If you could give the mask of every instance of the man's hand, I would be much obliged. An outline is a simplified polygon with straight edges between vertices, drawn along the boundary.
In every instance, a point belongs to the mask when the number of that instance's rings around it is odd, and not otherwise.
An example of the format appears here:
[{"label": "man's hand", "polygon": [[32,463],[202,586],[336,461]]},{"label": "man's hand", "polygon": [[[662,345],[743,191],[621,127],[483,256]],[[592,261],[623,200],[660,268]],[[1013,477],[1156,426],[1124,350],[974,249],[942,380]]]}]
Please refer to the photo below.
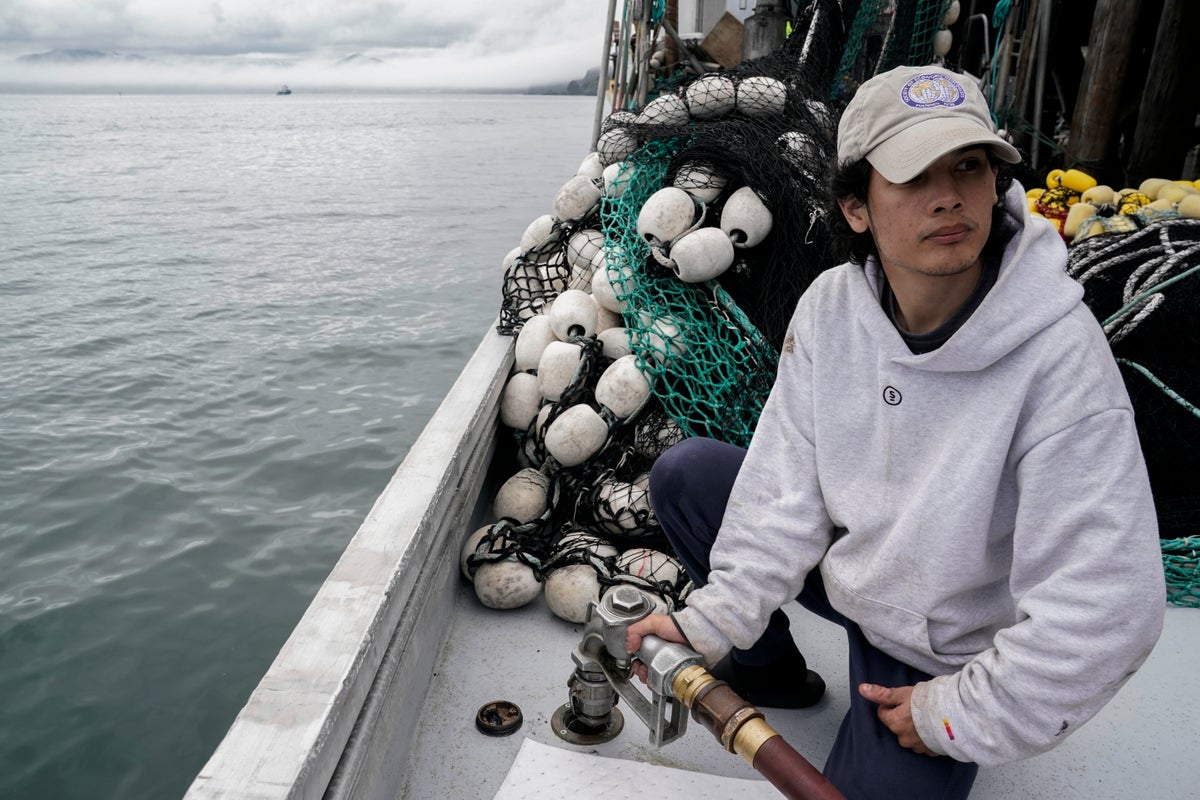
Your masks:
[{"label": "man's hand", "polygon": [[[652,614],[627,627],[625,645],[628,652],[634,654],[640,649],[643,637],[653,635],[665,640],[686,645],[687,643],[672,619],[668,616],[663,614]],[[634,672],[645,683],[647,679],[647,668],[639,661],[635,661],[633,665]]]},{"label": "man's hand", "polygon": [[869,701],[879,705],[877,716],[883,724],[897,736],[900,745],[917,753],[932,756],[938,756],[926,746],[917,733],[911,714],[910,700],[913,690],[912,686],[889,688],[863,682],[858,688],[860,695]]}]

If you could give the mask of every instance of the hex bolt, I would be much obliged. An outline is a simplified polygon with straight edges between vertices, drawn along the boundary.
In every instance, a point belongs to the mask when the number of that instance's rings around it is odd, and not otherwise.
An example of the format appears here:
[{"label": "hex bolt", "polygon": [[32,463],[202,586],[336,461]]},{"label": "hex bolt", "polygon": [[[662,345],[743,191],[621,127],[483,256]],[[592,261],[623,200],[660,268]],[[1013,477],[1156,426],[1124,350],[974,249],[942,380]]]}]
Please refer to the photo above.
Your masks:
[{"label": "hex bolt", "polygon": [[612,599],[612,606],[615,610],[627,614],[635,614],[641,612],[647,606],[643,594],[633,587],[620,587],[613,592]]}]

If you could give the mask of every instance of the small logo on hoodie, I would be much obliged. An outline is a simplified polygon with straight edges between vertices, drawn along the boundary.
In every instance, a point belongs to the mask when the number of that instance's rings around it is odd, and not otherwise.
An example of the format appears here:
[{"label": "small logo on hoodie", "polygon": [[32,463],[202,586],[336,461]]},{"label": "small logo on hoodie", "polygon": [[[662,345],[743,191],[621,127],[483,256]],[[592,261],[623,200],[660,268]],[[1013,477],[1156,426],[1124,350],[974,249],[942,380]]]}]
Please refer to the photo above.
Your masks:
[{"label": "small logo on hoodie", "polygon": [[887,386],[883,391],[883,398],[885,403],[892,406],[898,406],[902,401],[902,395],[898,390],[891,386]]}]

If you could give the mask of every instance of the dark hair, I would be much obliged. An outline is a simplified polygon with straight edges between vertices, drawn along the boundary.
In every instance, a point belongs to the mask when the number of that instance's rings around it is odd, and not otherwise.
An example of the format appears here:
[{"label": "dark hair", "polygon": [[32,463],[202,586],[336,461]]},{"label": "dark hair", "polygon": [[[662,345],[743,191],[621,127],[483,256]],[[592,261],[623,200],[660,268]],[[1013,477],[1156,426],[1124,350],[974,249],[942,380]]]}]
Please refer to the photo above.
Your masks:
[{"label": "dark hair", "polygon": [[[878,255],[876,244],[870,230],[859,234],[852,229],[841,211],[838,200],[853,197],[862,203],[866,202],[872,167],[866,159],[834,163],[828,187],[831,198],[829,211],[832,239],[831,246],[836,263],[848,261],[860,265],[865,263],[868,257]],[[1000,235],[1007,239],[1011,234],[1011,226],[1005,225],[1004,220],[1008,213],[1001,201],[993,207],[991,233],[986,247],[992,247]],[[995,159],[988,149],[989,165],[997,166],[996,191],[1002,201],[1013,181],[1011,164]]]}]

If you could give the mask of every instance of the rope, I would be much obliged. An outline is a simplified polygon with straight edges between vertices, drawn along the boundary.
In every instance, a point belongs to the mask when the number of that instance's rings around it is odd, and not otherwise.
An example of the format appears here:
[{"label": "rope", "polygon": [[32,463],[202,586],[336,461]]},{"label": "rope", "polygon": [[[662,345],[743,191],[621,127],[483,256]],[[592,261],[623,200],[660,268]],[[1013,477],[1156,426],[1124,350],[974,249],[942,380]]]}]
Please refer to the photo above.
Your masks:
[{"label": "rope", "polygon": [[1116,358],[1117,362],[1128,366],[1143,375],[1165,394],[1195,416],[1200,419],[1200,409],[1178,394],[1142,365],[1123,358]]}]

